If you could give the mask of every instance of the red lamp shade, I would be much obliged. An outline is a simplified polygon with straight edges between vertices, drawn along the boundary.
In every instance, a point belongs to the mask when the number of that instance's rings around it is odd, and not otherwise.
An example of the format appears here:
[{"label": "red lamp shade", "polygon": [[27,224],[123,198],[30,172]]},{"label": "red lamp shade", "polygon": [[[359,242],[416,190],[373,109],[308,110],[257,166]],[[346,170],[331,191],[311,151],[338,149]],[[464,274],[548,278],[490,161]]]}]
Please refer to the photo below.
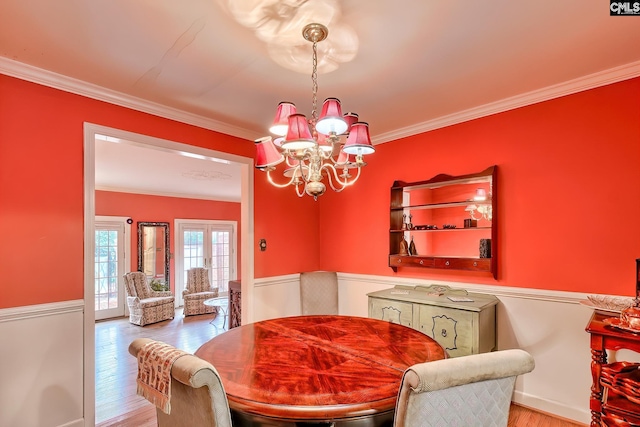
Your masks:
[{"label": "red lamp shade", "polygon": [[313,147],[315,143],[310,130],[306,117],[302,114],[293,114],[289,116],[288,123],[288,129],[286,137],[281,146],[282,149],[291,150],[301,150]]},{"label": "red lamp shade", "polygon": [[352,125],[357,122],[359,117],[357,113],[348,112],[343,115],[343,118],[347,124],[348,127],[346,133],[350,132]]},{"label": "red lamp shade", "polygon": [[374,153],[375,150],[371,143],[369,132],[368,123],[364,122],[357,122],[352,125],[347,141],[342,150],[348,154],[363,155]]},{"label": "red lamp shade", "polygon": [[288,118],[291,114],[295,114],[297,110],[294,104],[290,102],[280,102],[278,105],[276,115],[274,119],[273,123],[269,130],[272,133],[279,136],[283,136],[286,135],[288,127]]},{"label": "red lamp shade", "polygon": [[255,168],[262,169],[269,167],[274,166],[280,163],[284,160],[284,156],[280,153],[272,141],[272,137],[268,136],[255,140],[256,152],[256,163]]},{"label": "red lamp shade", "polygon": [[336,98],[328,98],[324,101],[321,114],[316,124],[316,130],[321,133],[327,135],[334,133],[334,134],[339,135],[347,131],[348,127],[347,122],[342,117],[342,113],[340,101]]}]

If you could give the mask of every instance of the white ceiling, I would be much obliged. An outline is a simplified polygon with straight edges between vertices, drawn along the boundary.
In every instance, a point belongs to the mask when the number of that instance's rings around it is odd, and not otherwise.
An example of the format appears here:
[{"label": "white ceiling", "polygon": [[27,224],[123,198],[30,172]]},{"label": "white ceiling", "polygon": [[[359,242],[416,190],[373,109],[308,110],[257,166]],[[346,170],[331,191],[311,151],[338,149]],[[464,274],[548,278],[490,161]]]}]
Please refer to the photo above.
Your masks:
[{"label": "white ceiling", "polygon": [[[369,124],[373,142],[382,142],[445,125],[599,84],[640,75],[640,16],[611,17],[605,0],[466,1],[316,0],[121,0],[99,1],[75,0],[1,0],[0,5],[0,60],[0,72],[14,73],[16,62],[68,77],[67,87],[91,83],[82,90],[97,92],[125,105],[146,105],[144,109],[171,116],[182,114],[186,121],[250,140],[265,135],[279,101],[292,101],[308,116],[311,111],[310,44],[301,38],[300,27],[310,21],[319,21],[329,26],[329,38],[319,44],[320,66],[337,65],[335,71],[318,74],[319,102],[332,95],[341,98],[344,111],[354,111]],[[99,156],[111,157],[110,163],[97,162],[100,180],[102,167],[114,168],[113,176],[126,176],[126,181],[96,184],[115,187],[146,179],[120,170],[111,147],[99,147]],[[176,174],[202,167],[168,161],[167,168],[176,163]],[[205,181],[205,187],[228,186],[225,180]],[[266,41],[276,32],[283,42]],[[163,157],[166,153],[141,154]]]}]

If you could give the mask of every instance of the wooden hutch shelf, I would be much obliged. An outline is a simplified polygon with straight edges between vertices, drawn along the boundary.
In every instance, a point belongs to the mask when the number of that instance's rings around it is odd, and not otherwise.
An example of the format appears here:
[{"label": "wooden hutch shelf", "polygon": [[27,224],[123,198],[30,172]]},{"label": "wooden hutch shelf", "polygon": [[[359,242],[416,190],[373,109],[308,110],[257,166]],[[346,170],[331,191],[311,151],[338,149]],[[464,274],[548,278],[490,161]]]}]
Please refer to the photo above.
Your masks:
[{"label": "wooden hutch shelf", "polygon": [[[492,166],[481,172],[458,176],[440,174],[426,181],[412,182],[395,181],[391,189],[390,208],[389,251],[389,266],[396,272],[398,268],[415,267],[490,272],[497,279],[497,211],[496,166]],[[472,204],[490,213],[484,216],[476,209],[474,220],[467,209]],[[473,200],[478,189],[483,190],[487,196],[486,200]],[[489,246],[489,252],[481,254],[480,241]],[[411,247],[415,248],[414,252],[406,250]]]}]

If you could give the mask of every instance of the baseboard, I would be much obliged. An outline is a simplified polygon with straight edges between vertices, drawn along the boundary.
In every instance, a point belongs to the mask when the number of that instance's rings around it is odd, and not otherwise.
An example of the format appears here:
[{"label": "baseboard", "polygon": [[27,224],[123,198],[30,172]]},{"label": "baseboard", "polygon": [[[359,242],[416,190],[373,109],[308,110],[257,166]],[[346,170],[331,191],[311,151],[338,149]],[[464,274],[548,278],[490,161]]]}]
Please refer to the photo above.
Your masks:
[{"label": "baseboard", "polygon": [[540,397],[527,394],[516,390],[512,399],[513,403],[523,406],[536,411],[542,412],[551,416],[568,420],[575,422],[579,422],[588,425],[591,419],[591,413],[587,406],[585,409],[580,409],[568,406],[560,402],[556,402],[540,398]]},{"label": "baseboard", "polygon": [[78,419],[73,421],[57,426],[60,427],[84,427],[85,425],[84,419]]}]

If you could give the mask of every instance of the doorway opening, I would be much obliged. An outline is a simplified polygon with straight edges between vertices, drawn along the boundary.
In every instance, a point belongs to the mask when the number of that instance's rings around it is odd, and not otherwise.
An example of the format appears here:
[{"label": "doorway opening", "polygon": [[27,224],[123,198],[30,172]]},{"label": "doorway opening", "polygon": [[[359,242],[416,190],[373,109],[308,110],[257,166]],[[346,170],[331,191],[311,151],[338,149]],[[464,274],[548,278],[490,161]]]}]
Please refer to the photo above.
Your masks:
[{"label": "doorway opening", "polygon": [[95,181],[96,139],[98,135],[105,136],[135,145],[139,147],[220,159],[238,164],[241,171],[241,214],[240,227],[242,260],[240,275],[242,283],[242,323],[250,323],[253,319],[254,252],[253,247],[253,159],[167,140],[152,137],[89,123],[85,123],[84,128],[84,303],[84,419],[87,425],[95,425],[95,331],[94,326],[96,317],[95,304]]}]

